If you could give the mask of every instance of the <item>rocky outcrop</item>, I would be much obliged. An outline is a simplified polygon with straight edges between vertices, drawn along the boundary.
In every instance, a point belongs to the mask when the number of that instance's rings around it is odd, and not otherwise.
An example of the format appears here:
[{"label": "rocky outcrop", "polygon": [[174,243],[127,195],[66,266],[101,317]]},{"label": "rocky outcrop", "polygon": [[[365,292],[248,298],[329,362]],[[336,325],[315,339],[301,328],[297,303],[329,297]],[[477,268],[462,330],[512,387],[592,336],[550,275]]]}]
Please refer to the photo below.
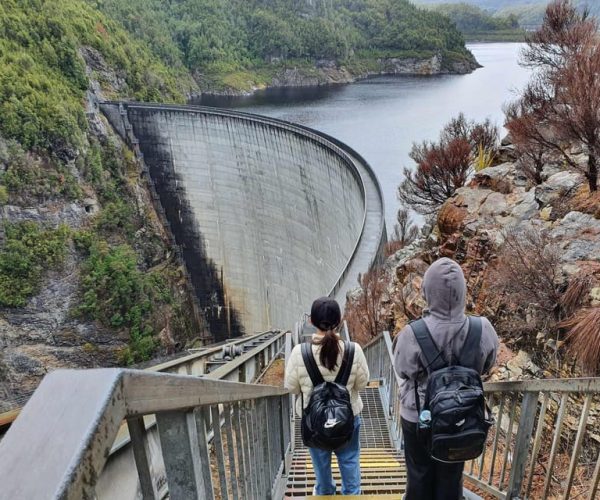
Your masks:
[{"label": "rocky outcrop", "polygon": [[[592,306],[600,304],[600,212],[587,193],[586,181],[581,174],[548,166],[544,183],[532,187],[513,162],[507,162],[476,173],[468,186],[462,188],[439,209],[435,225],[416,242],[392,255],[386,263],[390,283],[384,308],[390,324],[397,331],[409,320],[418,316],[425,305],[421,293],[422,276],[430,263],[442,256],[453,258],[461,264],[467,278],[469,290],[468,307],[471,312],[494,317],[495,311],[489,308],[489,298],[495,294],[494,267],[508,235],[513,232],[527,234],[537,230],[546,235],[548,243],[558,250],[555,289],[564,291],[575,277],[586,277],[588,284],[580,301],[580,306]],[[501,379],[550,375],[531,359],[536,353],[518,347],[518,341],[512,351],[506,347],[508,354],[494,377]],[[555,352],[564,342],[533,331],[531,344]]]},{"label": "rocky outcrop", "polygon": [[[126,329],[107,328],[96,322],[87,320],[76,312],[81,300],[81,279],[83,255],[75,249],[73,241],[69,241],[64,262],[60,266],[45,273],[37,294],[29,298],[24,307],[12,308],[0,308],[0,413],[23,405],[46,373],[59,368],[87,368],[116,366],[122,363],[122,352],[131,342]],[[72,232],[85,228],[92,230],[94,218],[101,209],[94,187],[84,180],[81,165],[89,144],[83,143],[79,151],[66,151],[62,158],[82,193],[73,201],[48,194],[48,201],[41,202],[36,198],[24,198],[10,199],[10,204],[0,204],[0,252],[5,240],[4,225],[30,221],[47,228],[68,226]],[[139,218],[144,222],[129,241],[138,255],[140,264],[147,268],[170,263],[166,234],[153,208],[150,194],[139,173],[131,171],[128,180],[127,192]],[[79,51],[87,64],[87,73],[90,78],[86,107],[90,141],[113,144],[118,151],[124,151],[125,146],[114,133],[95,105],[104,90],[121,91],[125,85],[124,77],[111,69],[98,52],[91,48],[84,47]],[[174,275],[170,284],[183,298],[187,292],[179,276]],[[116,245],[122,243],[123,235],[108,230],[103,236]],[[164,310],[163,318],[170,317],[174,314],[172,310]],[[32,156],[28,156],[26,161],[38,161]]]}]

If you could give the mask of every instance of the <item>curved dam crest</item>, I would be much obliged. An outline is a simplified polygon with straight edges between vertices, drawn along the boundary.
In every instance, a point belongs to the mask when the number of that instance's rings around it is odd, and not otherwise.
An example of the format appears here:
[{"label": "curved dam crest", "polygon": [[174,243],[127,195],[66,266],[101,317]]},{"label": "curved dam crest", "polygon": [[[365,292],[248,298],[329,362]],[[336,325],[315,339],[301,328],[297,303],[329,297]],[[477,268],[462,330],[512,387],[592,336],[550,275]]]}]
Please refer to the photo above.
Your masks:
[{"label": "curved dam crest", "polygon": [[212,108],[125,103],[101,103],[101,108],[115,129],[133,146],[139,148],[159,202],[190,276],[201,310],[216,340],[274,328],[290,328],[316,296],[331,294],[343,304],[347,290],[356,286],[359,273],[367,271],[380,253],[386,239],[381,190],[368,164],[348,147],[318,132],[273,119]]}]

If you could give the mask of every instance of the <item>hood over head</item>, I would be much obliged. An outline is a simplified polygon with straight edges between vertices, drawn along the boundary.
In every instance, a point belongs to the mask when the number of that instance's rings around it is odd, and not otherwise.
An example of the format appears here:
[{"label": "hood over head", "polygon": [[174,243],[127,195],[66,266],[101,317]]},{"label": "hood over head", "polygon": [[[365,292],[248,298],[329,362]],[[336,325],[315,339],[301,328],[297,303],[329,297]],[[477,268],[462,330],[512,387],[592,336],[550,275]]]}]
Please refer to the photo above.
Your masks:
[{"label": "hood over head", "polygon": [[448,258],[441,258],[433,263],[425,273],[423,281],[423,294],[428,305],[429,313],[433,316],[453,320],[462,320],[465,316],[466,288],[466,284],[463,272],[460,266],[454,261]]}]

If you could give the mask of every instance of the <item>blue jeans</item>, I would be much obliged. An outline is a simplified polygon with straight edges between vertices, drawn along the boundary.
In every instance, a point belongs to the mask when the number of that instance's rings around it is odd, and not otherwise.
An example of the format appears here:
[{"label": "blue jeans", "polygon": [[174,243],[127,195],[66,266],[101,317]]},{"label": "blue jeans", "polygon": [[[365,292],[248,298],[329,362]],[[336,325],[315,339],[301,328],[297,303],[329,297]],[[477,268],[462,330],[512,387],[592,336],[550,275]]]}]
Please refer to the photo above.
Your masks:
[{"label": "blue jeans", "polygon": [[[342,495],[355,495],[360,494],[361,477],[360,472],[360,441],[359,436],[361,420],[360,416],[356,416],[354,422],[354,432],[351,441],[344,447],[334,452],[336,454],[342,479]],[[332,452],[314,448],[309,448],[310,453],[316,478],[315,495],[334,495],[336,492],[336,486],[332,476],[331,467]]]}]

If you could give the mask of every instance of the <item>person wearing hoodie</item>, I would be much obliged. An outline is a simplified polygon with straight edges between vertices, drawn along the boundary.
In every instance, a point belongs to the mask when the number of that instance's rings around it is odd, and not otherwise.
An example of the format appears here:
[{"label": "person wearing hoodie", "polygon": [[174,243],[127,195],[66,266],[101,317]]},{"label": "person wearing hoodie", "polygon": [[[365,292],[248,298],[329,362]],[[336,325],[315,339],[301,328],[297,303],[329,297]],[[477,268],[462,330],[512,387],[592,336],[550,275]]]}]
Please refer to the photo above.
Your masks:
[{"label": "person wearing hoodie", "polygon": [[[419,396],[421,408],[424,404],[425,394],[428,379],[426,362],[419,345],[409,324],[401,330],[395,340],[394,355],[394,366],[399,376],[404,382],[400,388],[401,408],[401,422],[404,436],[406,464],[408,473],[405,500],[458,500],[462,498],[462,476],[464,463],[444,463],[433,460],[424,444],[417,438],[417,424],[418,420],[415,383]],[[423,312],[423,318],[439,350],[450,363],[456,363],[468,333],[468,319],[465,313],[466,295],[466,283],[461,267],[454,261],[448,258],[441,258],[432,264],[425,273],[423,281],[423,292],[427,307]],[[495,363],[499,342],[495,329],[486,318],[482,318],[482,331],[479,356],[476,368],[481,375],[487,373]]]}]

